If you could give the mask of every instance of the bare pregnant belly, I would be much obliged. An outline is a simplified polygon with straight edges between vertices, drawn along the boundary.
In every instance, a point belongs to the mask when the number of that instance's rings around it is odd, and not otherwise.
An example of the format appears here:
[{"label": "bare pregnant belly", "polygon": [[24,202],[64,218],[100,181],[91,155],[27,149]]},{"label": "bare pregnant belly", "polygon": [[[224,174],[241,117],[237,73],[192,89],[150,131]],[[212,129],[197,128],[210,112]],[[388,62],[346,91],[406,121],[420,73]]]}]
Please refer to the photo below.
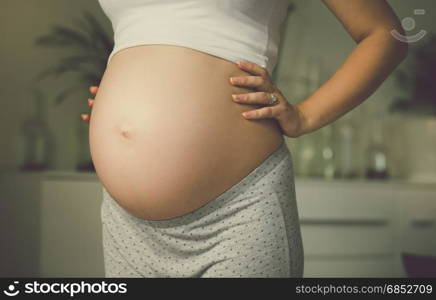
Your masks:
[{"label": "bare pregnant belly", "polygon": [[123,49],[112,57],[103,76],[92,112],[90,126],[90,148],[97,175],[113,199],[133,215],[143,219],[156,220],[173,218],[191,212],[212,200],[234,185],[260,164],[264,159],[281,145],[283,137],[278,124],[275,119],[251,120],[244,119],[241,113],[261,106],[235,103],[231,97],[232,93],[250,92],[245,88],[232,86],[228,81],[231,76],[250,75],[240,69],[232,62],[185,47],[166,45],[145,45]]}]

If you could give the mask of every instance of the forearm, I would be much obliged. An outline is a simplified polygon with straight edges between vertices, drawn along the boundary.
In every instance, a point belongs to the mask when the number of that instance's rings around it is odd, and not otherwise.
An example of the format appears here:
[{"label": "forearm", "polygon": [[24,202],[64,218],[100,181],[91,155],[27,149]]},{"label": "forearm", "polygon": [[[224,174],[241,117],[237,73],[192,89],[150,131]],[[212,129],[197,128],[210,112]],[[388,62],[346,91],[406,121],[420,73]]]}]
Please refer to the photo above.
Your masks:
[{"label": "forearm", "polygon": [[314,92],[310,97],[296,105],[304,119],[302,131],[302,135],[316,130],[334,121],[358,105],[370,96],[381,84],[405,57],[407,53],[407,44],[399,42],[391,36],[387,30],[382,30],[371,34],[359,42],[345,61],[332,77]]}]

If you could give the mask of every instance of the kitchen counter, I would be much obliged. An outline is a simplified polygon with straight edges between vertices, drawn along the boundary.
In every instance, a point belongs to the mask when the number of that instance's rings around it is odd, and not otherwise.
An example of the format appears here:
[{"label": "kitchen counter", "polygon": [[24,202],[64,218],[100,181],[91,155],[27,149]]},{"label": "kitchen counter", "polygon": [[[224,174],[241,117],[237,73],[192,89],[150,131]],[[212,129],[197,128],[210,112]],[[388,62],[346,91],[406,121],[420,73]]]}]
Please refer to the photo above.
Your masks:
[{"label": "kitchen counter", "polygon": [[[390,178],[385,180],[377,179],[356,178],[352,179],[340,178],[336,178],[329,180],[316,177],[301,177],[295,176],[295,182],[307,184],[315,183],[318,184],[325,184],[329,185],[334,184],[346,184],[367,185],[371,186],[376,185],[403,186],[406,185],[410,187],[427,188],[436,188],[436,182],[424,182],[411,181],[401,178]],[[98,181],[98,177],[95,172],[80,172],[72,170],[53,170],[29,172],[23,172],[16,170],[0,170],[0,178],[3,176],[19,176],[24,175],[37,176],[41,176],[48,179],[83,180]]]},{"label": "kitchen counter", "polygon": [[[419,183],[396,179],[385,180],[347,179],[324,180],[319,178],[296,178],[295,182],[305,257],[304,277],[405,277],[401,254],[405,252],[436,256],[436,183]],[[2,257],[0,263],[0,276],[85,277],[100,277],[104,275],[102,250],[100,208],[102,197],[102,187],[95,173],[66,171],[22,172],[0,172],[0,208]]]}]

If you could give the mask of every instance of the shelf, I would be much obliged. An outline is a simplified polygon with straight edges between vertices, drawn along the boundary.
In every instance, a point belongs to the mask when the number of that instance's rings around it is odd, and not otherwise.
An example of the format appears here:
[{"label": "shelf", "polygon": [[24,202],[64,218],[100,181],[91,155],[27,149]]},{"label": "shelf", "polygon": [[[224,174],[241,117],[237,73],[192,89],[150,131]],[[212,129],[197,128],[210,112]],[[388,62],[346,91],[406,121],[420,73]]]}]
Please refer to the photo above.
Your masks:
[{"label": "shelf", "polygon": [[51,180],[70,180],[91,181],[98,181],[98,177],[95,172],[80,172],[73,170],[58,170],[36,171],[25,171],[25,172],[17,170],[9,170],[5,171],[1,171],[0,176],[14,176],[35,177],[39,177],[40,179]]}]

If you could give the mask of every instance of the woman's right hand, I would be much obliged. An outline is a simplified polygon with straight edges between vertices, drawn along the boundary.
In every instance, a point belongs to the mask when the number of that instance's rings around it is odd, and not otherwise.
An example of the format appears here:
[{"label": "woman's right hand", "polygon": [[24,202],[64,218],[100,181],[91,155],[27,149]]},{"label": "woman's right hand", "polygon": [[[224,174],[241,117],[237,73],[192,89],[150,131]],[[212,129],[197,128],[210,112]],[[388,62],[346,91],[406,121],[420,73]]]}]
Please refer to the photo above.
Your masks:
[{"label": "woman's right hand", "polygon": [[[99,87],[97,86],[90,86],[89,89],[90,93],[95,96],[97,92]],[[90,119],[90,114],[81,114],[81,117],[84,122],[89,123]],[[89,98],[88,99],[88,106],[92,108],[92,107],[94,103],[95,99]]]}]

